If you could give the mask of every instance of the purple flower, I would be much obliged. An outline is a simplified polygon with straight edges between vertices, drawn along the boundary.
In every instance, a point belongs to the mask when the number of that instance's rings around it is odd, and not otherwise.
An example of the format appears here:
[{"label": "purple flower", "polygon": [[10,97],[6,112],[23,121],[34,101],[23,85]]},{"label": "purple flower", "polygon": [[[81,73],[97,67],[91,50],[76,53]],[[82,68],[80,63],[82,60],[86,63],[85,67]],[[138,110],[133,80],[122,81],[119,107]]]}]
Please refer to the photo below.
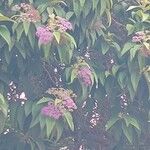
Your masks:
[{"label": "purple flower", "polygon": [[141,42],[143,41],[141,40],[143,40],[145,35],[143,31],[138,31],[140,32],[136,32],[134,36],[132,38],[132,42],[136,43]]},{"label": "purple flower", "polygon": [[140,38],[137,36],[133,36],[132,38],[132,42],[137,43],[137,42],[141,42],[141,38]]},{"label": "purple flower", "polygon": [[32,22],[36,22],[40,20],[41,18],[38,11],[36,9],[32,9],[28,11],[25,13],[26,18],[27,16],[27,21]]},{"label": "purple flower", "polygon": [[71,109],[72,110],[73,109],[77,109],[77,107],[73,100],[74,99],[72,99],[69,97],[68,97],[64,99],[63,104],[64,106],[70,110]]},{"label": "purple flower", "polygon": [[53,37],[53,36],[52,32],[49,31],[47,27],[38,27],[36,32],[36,36],[38,37],[40,42],[43,44],[47,44],[52,41]]},{"label": "purple flower", "polygon": [[81,80],[86,86],[90,86],[92,84],[92,80],[91,79],[92,73],[89,67],[85,66],[87,67],[81,67],[78,72],[78,76],[80,80],[81,78]]},{"label": "purple flower", "polygon": [[146,34],[142,31],[141,31],[134,33],[138,36],[140,36],[144,37],[145,35]]},{"label": "purple flower", "polygon": [[67,19],[59,17],[57,17],[58,21],[58,26],[60,29],[60,30],[64,31],[68,30],[72,30],[73,29],[72,25]]},{"label": "purple flower", "polygon": [[59,108],[59,107],[56,106],[52,103],[48,103],[48,105],[43,107],[41,110],[41,113],[45,116],[50,117],[55,119],[59,119],[62,115],[62,113]]}]

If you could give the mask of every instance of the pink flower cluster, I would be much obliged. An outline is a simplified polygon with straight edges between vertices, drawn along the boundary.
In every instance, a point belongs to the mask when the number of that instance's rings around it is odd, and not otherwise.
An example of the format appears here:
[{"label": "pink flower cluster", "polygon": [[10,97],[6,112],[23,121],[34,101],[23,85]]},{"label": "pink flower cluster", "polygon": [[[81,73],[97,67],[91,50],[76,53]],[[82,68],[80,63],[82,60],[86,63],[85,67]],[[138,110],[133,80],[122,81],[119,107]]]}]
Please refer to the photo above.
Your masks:
[{"label": "pink flower cluster", "polygon": [[77,109],[77,107],[73,100],[74,99],[72,99],[69,97],[68,97],[64,99],[63,104],[64,107],[71,111],[75,109]]},{"label": "pink flower cluster", "polygon": [[47,44],[52,41],[53,37],[53,33],[49,31],[51,30],[47,29],[49,28],[44,26],[42,27],[38,27],[36,32],[36,36],[38,37],[41,44]]},{"label": "pink flower cluster", "polygon": [[60,111],[59,107],[54,105],[53,103],[49,102],[47,106],[45,106],[41,109],[41,113],[45,116],[50,117],[56,119],[60,119],[58,118],[62,116],[62,112]]},{"label": "pink flower cluster", "polygon": [[132,38],[132,42],[136,43],[141,42],[142,42],[143,38],[144,40],[145,34],[145,33],[141,31],[136,33],[135,34]]},{"label": "pink flower cluster", "polygon": [[27,11],[31,9],[31,5],[30,4],[22,3],[20,5],[20,9],[24,9],[22,10]]},{"label": "pink flower cluster", "polygon": [[85,66],[80,68],[79,67],[78,74],[78,78],[81,79],[82,82],[87,86],[93,85],[92,84],[92,80],[91,79],[92,73],[89,67]]},{"label": "pink flower cluster", "polygon": [[72,25],[67,19],[63,18],[57,16],[57,18],[58,26],[60,30],[65,32],[67,30],[72,30],[73,29]]},{"label": "pink flower cluster", "polygon": [[22,17],[24,21],[32,22],[36,22],[40,20],[40,17],[37,10],[33,9],[30,10],[26,12],[27,13],[22,14]]},{"label": "pink flower cluster", "polygon": [[20,17],[19,15],[18,21],[22,21],[35,22],[39,21],[41,18],[39,14],[38,10],[37,10],[32,6],[30,4],[22,3],[19,5],[15,5],[12,9],[12,10],[17,11],[21,12],[20,13]]},{"label": "pink flower cluster", "polygon": [[45,116],[50,117],[54,119],[59,119],[62,115],[63,117],[63,113],[66,109],[68,111],[72,111],[76,109],[77,109],[77,107],[73,100],[69,97],[64,100],[62,100],[62,102],[56,105],[54,104],[56,103],[50,102],[49,102],[47,106],[45,106],[41,109],[41,113]]}]

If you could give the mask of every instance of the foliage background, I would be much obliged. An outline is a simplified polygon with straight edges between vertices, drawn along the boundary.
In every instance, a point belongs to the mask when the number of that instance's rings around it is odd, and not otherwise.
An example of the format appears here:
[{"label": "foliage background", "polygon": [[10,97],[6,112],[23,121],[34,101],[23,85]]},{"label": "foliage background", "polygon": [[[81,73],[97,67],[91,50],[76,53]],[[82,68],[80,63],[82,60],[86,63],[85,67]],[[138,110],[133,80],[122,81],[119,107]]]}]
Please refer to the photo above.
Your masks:
[{"label": "foliage background", "polygon": [[[74,0],[76,1],[66,0],[62,1],[56,0],[31,0],[27,1],[15,0],[0,0],[0,9],[1,13],[0,18],[0,90],[0,150],[38,150],[51,150],[64,149],[75,150],[80,149],[99,150],[130,150],[146,150],[150,149],[149,145],[150,135],[149,121],[150,95],[149,55],[150,47],[150,37],[143,43],[136,43],[132,42],[132,38],[137,31],[150,31],[150,0],[140,0],[142,1],[128,0],[123,1],[119,0],[86,0]],[[74,29],[69,34],[69,40],[65,44],[60,42],[57,36],[55,41],[50,45],[39,47],[37,38],[35,36],[36,24],[19,23],[19,25],[10,19],[14,14],[11,10],[12,6],[22,2],[33,3],[40,13],[42,17],[42,23],[46,22],[49,14],[55,13],[57,15],[69,19],[73,25]],[[71,117],[67,117],[66,121],[58,120],[55,125],[50,121],[45,123],[38,115],[39,108],[37,102],[45,96],[45,91],[52,87],[62,87],[68,89],[72,89],[77,95],[76,103],[79,108],[72,113]],[[78,57],[82,57],[91,68],[95,74],[95,81],[91,88],[84,87],[75,77],[72,68]],[[12,80],[17,86],[18,92],[25,92],[28,99],[22,107],[21,101],[7,101],[7,94],[9,91],[9,85]],[[94,113],[97,120],[96,125],[91,127],[91,119]],[[144,52],[139,49],[143,45],[147,47]]]}]

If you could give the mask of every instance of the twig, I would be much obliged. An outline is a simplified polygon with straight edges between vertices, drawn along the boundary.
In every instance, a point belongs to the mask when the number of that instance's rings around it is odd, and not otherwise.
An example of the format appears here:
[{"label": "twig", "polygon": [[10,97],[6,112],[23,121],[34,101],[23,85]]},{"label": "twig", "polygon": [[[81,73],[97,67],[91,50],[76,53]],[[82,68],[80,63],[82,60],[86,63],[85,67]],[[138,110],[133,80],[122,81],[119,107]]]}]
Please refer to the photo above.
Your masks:
[{"label": "twig", "polygon": [[51,76],[49,72],[45,66],[44,62],[42,66],[43,68],[46,72],[49,78],[52,82],[55,86],[56,85]]},{"label": "twig", "polygon": [[125,29],[126,27],[126,26],[119,22],[113,17],[112,16],[112,20],[117,24],[120,26],[124,27]]}]

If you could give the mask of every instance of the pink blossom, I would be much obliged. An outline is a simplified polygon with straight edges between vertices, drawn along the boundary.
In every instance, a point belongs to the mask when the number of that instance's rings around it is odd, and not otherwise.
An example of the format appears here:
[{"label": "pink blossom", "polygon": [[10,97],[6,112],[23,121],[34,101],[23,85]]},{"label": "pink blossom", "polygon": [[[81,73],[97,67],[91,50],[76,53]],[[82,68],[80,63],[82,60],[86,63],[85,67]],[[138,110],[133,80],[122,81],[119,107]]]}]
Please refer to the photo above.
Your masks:
[{"label": "pink blossom", "polygon": [[81,80],[86,86],[90,86],[92,84],[92,80],[91,79],[92,73],[89,67],[85,66],[87,67],[81,67],[78,72],[78,76],[80,80],[81,78]]},{"label": "pink blossom", "polygon": [[43,44],[47,44],[52,41],[53,37],[53,36],[52,32],[49,31],[47,27],[38,27],[36,32],[36,36],[38,37],[40,42]]},{"label": "pink blossom", "polygon": [[36,9],[32,9],[28,11],[24,14],[26,16],[27,20],[27,21],[32,22],[36,22],[40,20],[41,18],[38,11]]},{"label": "pink blossom", "polygon": [[140,32],[136,32],[134,36],[132,38],[132,42],[137,43],[138,42],[142,42],[142,40],[143,40],[145,35],[143,31],[138,31]]},{"label": "pink blossom", "polygon": [[45,116],[50,117],[55,119],[59,119],[62,115],[61,111],[60,111],[59,107],[55,106],[53,103],[49,103],[46,107],[45,105],[41,110],[41,113]]},{"label": "pink blossom", "polygon": [[133,36],[132,38],[132,42],[137,43],[137,42],[141,42],[142,40],[143,39],[139,36]]},{"label": "pink blossom", "polygon": [[72,99],[69,97],[65,98],[65,100],[63,101],[63,105],[70,110],[71,109],[77,109],[77,107],[73,100],[74,99]]},{"label": "pink blossom", "polygon": [[138,36],[140,36],[144,37],[145,35],[146,34],[142,31],[141,31],[134,33]]},{"label": "pink blossom", "polygon": [[59,17],[57,17],[58,19],[58,25],[60,29],[60,30],[64,31],[68,30],[72,30],[73,29],[72,25],[67,19]]}]

